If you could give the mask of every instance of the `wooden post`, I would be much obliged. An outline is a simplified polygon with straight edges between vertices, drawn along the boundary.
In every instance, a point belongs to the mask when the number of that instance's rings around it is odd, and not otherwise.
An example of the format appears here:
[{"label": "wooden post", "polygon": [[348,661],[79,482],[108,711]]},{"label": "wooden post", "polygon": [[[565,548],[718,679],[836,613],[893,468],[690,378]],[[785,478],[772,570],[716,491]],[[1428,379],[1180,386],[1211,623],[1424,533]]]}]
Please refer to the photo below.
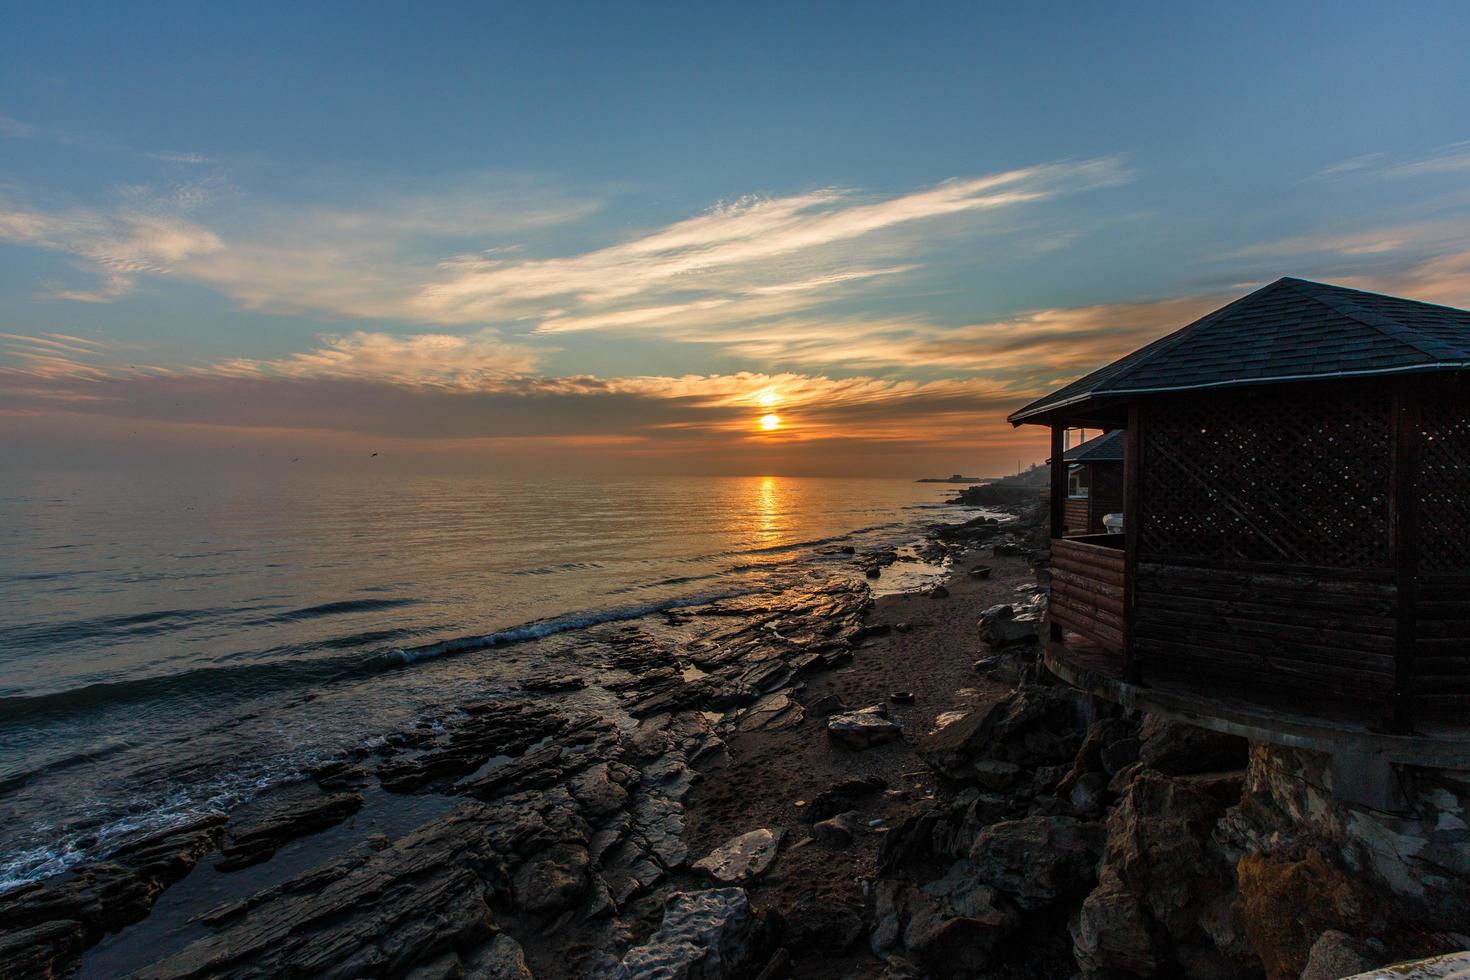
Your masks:
[{"label": "wooden post", "polygon": [[[1067,492],[1067,465],[1065,459],[1065,426],[1059,422],[1053,422],[1051,427],[1050,488],[1050,538],[1054,540],[1062,538],[1065,532],[1065,508]],[[1050,621],[1049,635],[1052,640],[1062,640],[1062,630],[1053,617],[1049,617]]]},{"label": "wooden post", "polygon": [[1068,487],[1067,472],[1067,465],[1064,459],[1065,449],[1065,426],[1059,423],[1053,423],[1051,427],[1050,515],[1050,538],[1062,538],[1065,533],[1065,507]]},{"label": "wooden post", "polygon": [[1392,461],[1388,499],[1390,514],[1390,557],[1394,569],[1396,590],[1395,673],[1393,686],[1384,706],[1383,727],[1390,732],[1406,733],[1411,731],[1414,723],[1414,698],[1413,691],[1416,642],[1417,585],[1419,541],[1419,476],[1422,448],[1422,398],[1417,388],[1401,384],[1395,389],[1392,401]]},{"label": "wooden post", "polygon": [[1137,570],[1140,534],[1139,517],[1139,501],[1141,489],[1142,415],[1137,400],[1129,403],[1124,455],[1124,611],[1123,615],[1124,675],[1127,682],[1137,684],[1142,683],[1143,675],[1141,659],[1136,649],[1136,629],[1138,593]]}]

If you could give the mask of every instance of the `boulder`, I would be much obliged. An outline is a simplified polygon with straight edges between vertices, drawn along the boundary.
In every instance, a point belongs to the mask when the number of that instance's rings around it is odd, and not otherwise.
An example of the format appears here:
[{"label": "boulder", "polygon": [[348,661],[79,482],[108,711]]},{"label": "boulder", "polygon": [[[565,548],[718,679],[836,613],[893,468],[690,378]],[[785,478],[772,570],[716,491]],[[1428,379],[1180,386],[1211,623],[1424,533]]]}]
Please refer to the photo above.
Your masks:
[{"label": "boulder", "polygon": [[810,803],[803,815],[805,819],[816,821],[823,820],[840,813],[854,809],[859,801],[887,788],[887,783],[881,777],[855,777],[839,781],[817,795]]},{"label": "boulder", "polygon": [[1095,879],[1094,869],[1102,850],[1104,829],[1099,823],[1084,823],[1067,816],[1031,816],[1023,819],[999,822],[983,830],[970,848],[969,858],[978,879],[1006,894],[1024,911],[1053,904],[1071,894],[1090,888]]},{"label": "boulder", "polygon": [[949,590],[944,585],[940,584],[933,587],[928,594],[930,598],[939,599],[948,598],[950,594]]},{"label": "boulder", "polygon": [[1373,969],[1384,964],[1387,959],[1387,952],[1381,943],[1358,940],[1338,930],[1327,930],[1318,937],[1309,951],[1307,964],[1300,976],[1300,980],[1336,980]]},{"label": "boulder", "polygon": [[861,819],[857,811],[849,811],[814,823],[812,830],[814,838],[821,844],[829,848],[838,849],[850,846],[861,827]]},{"label": "boulder", "polygon": [[886,705],[875,705],[858,711],[832,715],[827,720],[827,733],[832,740],[849,748],[862,749],[902,738],[903,730],[897,723],[889,718]]},{"label": "boulder", "polygon": [[1140,976],[1182,975],[1204,977],[1253,976],[1260,967],[1233,926],[1234,877],[1231,863],[1212,835],[1226,808],[1240,796],[1240,779],[1171,777],[1140,768],[1109,815],[1098,886],[1090,893],[1072,927],[1074,954],[1086,977],[1125,972]]},{"label": "boulder", "polygon": [[1041,618],[1033,613],[1025,613],[1006,618],[1002,618],[981,626],[980,633],[981,639],[992,647],[1000,648],[1033,644],[1038,640],[1041,624]]},{"label": "boulder", "polygon": [[1314,944],[1329,929],[1361,935],[1375,918],[1372,899],[1359,879],[1327,859],[1324,849],[1313,848],[1299,858],[1254,853],[1245,855],[1238,864],[1239,895],[1234,910],[1243,921],[1247,935],[1266,969],[1268,978],[1298,977],[1306,969]]},{"label": "boulder", "polygon": [[666,903],[661,927],[644,943],[629,950],[620,963],[614,964],[595,974],[608,980],[629,980],[658,977],[662,980],[732,980],[752,974],[765,959],[765,924],[753,914],[746,892],[740,888],[724,888],[673,894]]},{"label": "boulder", "polygon": [[586,892],[588,885],[589,854],[586,848],[577,844],[559,843],[543,851],[521,865],[513,876],[513,892],[516,906],[523,911],[540,914],[559,912],[575,905]]},{"label": "boulder", "polygon": [[1242,737],[1212,731],[1151,715],[1146,717],[1139,734],[1140,744],[1138,758],[1146,767],[1170,775],[1185,775],[1210,772],[1242,770],[1246,767],[1249,752],[1248,741]]},{"label": "boulder", "polygon": [[703,873],[723,884],[735,884],[758,878],[766,873],[775,861],[783,832],[761,828],[731,839],[692,865],[693,870]]},{"label": "boulder", "polygon": [[1460,951],[1405,963],[1397,963],[1385,968],[1345,978],[1343,980],[1382,980],[1386,977],[1391,977],[1395,980],[1461,980],[1470,975],[1470,951]]},{"label": "boulder", "polygon": [[861,916],[837,899],[824,899],[814,893],[802,896],[783,916],[784,926],[783,940],[787,946],[805,953],[816,952],[841,954],[851,948],[864,933],[864,924]]},{"label": "boulder", "polygon": [[250,819],[243,821],[230,820],[221,850],[222,858],[214,866],[221,871],[232,871],[265,861],[272,857],[281,846],[293,840],[331,827],[355,813],[363,806],[364,798],[359,792],[343,792],[285,801]]},{"label": "boulder", "polygon": [[835,713],[847,711],[846,706],[837,694],[827,694],[815,699],[805,707],[806,714],[819,718],[824,718]]},{"label": "boulder", "polygon": [[1075,757],[1083,736],[1076,725],[1081,712],[1080,695],[1066,688],[1025,686],[1007,698],[982,705],[966,716],[922,738],[917,753],[935,770],[948,778],[961,780],[977,778],[976,764],[982,759],[1000,760],[1026,769],[1068,763]]},{"label": "boulder", "polygon": [[875,951],[884,952],[905,950],[936,976],[970,976],[984,969],[998,944],[1018,928],[1020,917],[993,889],[980,883],[968,861],[956,862],[944,877],[919,887],[904,882],[880,881],[877,908],[878,923],[872,937]]},{"label": "boulder", "polygon": [[738,727],[742,732],[763,731],[773,731],[794,726],[804,718],[803,707],[785,693],[773,693],[764,697],[749,708],[740,716]]}]

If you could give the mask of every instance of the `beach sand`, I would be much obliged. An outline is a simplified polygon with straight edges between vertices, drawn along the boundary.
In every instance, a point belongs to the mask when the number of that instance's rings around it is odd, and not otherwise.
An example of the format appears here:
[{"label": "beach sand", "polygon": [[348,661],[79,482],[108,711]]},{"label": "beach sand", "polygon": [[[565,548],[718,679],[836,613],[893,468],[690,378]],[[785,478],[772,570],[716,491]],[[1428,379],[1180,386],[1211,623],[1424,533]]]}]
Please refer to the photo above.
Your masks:
[{"label": "beach sand", "polygon": [[[738,834],[761,827],[786,830],[784,846],[769,876],[748,886],[755,908],[779,912],[790,930],[830,936],[841,930],[832,913],[844,909],[871,922],[877,859],[884,833],[920,807],[934,788],[928,767],[914,754],[917,737],[934,729],[938,716],[1006,696],[1012,685],[975,670],[974,661],[990,653],[978,637],[976,622],[981,610],[993,604],[1025,598],[1036,581],[1024,557],[990,557],[986,547],[956,559],[947,599],[911,593],[879,597],[866,620],[870,626],[890,626],[889,633],[865,640],[850,666],[811,678],[799,699],[807,705],[834,694],[851,710],[885,702],[906,731],[903,739],[859,751],[835,745],[826,735],[824,719],[810,715],[794,727],[776,731],[738,734],[728,740],[732,764],[704,774],[688,800],[688,841],[692,855],[701,855]],[[800,844],[812,834],[801,805],[837,782],[854,777],[880,777],[894,793],[875,792],[856,801],[862,823],[881,821],[879,826],[858,834],[851,845],[833,850],[818,843]],[[815,977],[877,976],[884,964],[869,950],[867,927],[844,953],[793,943],[790,976]],[[978,563],[993,567],[990,579],[971,578],[967,570]],[[913,692],[912,704],[891,704],[891,693]]]}]

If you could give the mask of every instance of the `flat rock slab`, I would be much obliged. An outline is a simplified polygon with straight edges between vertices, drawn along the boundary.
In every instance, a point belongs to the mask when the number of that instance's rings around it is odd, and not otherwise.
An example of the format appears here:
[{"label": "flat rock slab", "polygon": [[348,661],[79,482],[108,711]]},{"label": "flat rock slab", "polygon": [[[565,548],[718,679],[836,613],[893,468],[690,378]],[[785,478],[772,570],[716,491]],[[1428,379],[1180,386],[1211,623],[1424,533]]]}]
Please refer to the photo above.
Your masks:
[{"label": "flat rock slab", "polygon": [[215,864],[219,871],[233,871],[268,860],[283,845],[293,840],[331,827],[357,812],[365,800],[360,793],[348,791],[286,802],[248,822],[238,825],[232,819],[221,852],[223,857]]},{"label": "flat rock slab", "polygon": [[801,705],[782,692],[765,696],[742,715],[739,722],[739,729],[744,732],[777,730],[794,726],[804,718],[804,711]]},{"label": "flat rock slab", "polygon": [[848,747],[862,749],[901,738],[904,730],[888,716],[886,707],[879,705],[852,712],[833,715],[827,719],[827,733],[832,740]]},{"label": "flat rock slab", "polygon": [[775,861],[783,832],[762,828],[744,834],[730,840],[693,865],[693,869],[704,873],[720,883],[731,884],[743,882],[763,876]]}]

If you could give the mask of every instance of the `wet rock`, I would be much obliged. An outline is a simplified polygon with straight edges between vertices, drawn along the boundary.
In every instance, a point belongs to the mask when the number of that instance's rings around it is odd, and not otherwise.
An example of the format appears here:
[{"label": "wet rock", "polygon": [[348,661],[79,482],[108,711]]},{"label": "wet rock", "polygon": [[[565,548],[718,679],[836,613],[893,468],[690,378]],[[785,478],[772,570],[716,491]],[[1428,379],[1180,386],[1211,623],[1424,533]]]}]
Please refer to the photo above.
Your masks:
[{"label": "wet rock", "polygon": [[935,599],[942,599],[950,597],[950,591],[943,584],[934,586],[929,592],[928,597]]},{"label": "wet rock", "polygon": [[137,974],[141,978],[199,978],[226,975],[268,975],[358,976],[391,974],[432,958],[447,947],[472,948],[493,935],[487,903],[499,858],[483,827],[496,821],[488,807],[470,802],[412,832],[370,857],[357,852],[335,874],[331,865],[306,873],[313,884],[289,883],[274,890],[270,900],[233,919],[221,929]]},{"label": "wet rock", "polygon": [[1004,542],[993,545],[992,552],[996,557],[1007,556],[1016,556],[1022,554],[1023,549],[1019,545],[1009,542]]},{"label": "wet rock", "polygon": [[222,814],[212,814],[186,824],[154,833],[115,850],[103,861],[81,866],[61,877],[25,885],[0,896],[0,945],[5,950],[0,965],[27,964],[27,975],[45,976],[50,972],[64,972],[79,953],[99,941],[107,932],[114,932],[145,917],[163,890],[189,873],[198,861],[216,845],[227,817]]},{"label": "wet rock", "polygon": [[864,749],[901,738],[903,734],[902,728],[888,717],[886,705],[875,705],[858,711],[832,715],[827,720],[827,733],[833,741],[852,749]]},{"label": "wet rock", "polygon": [[762,828],[743,834],[728,841],[692,865],[692,869],[705,874],[722,884],[737,884],[761,877],[768,871],[776,858],[783,832]]},{"label": "wet rock", "polygon": [[293,840],[334,826],[358,811],[363,806],[363,796],[355,791],[286,801],[243,822],[231,819],[221,851],[222,857],[214,866],[221,871],[233,871],[268,860],[283,845]]},{"label": "wet rock", "polygon": [[672,895],[665,906],[661,927],[644,943],[629,950],[620,963],[608,965],[594,975],[609,980],[630,980],[656,977],[665,980],[733,980],[754,971],[764,960],[766,932],[763,922],[754,915],[744,889],[724,888]]},{"label": "wet rock", "polygon": [[1241,737],[1212,731],[1150,715],[1146,717],[1139,735],[1140,745],[1138,758],[1146,767],[1168,775],[1184,775],[1209,772],[1243,770],[1248,762],[1249,748],[1247,740]]},{"label": "wet rock", "polygon": [[378,766],[377,774],[382,787],[392,792],[406,793],[447,786],[457,778],[473,773],[494,757],[520,755],[541,740],[561,730],[566,721],[560,714],[533,702],[483,702],[464,707],[465,716],[446,725],[447,732],[443,737],[426,739],[424,750],[416,754],[396,756]]},{"label": "wet rock", "polygon": [[319,767],[311,771],[312,778],[323,791],[329,793],[360,790],[371,782],[371,774],[361,766],[346,760],[338,760]]},{"label": "wet rock", "polygon": [[538,676],[526,679],[520,683],[521,689],[530,692],[563,692],[585,688],[587,682],[580,676],[572,674]]},{"label": "wet rock", "polygon": [[0,978],[49,978],[64,973],[65,965],[74,961],[88,944],[86,940],[86,927],[79,921],[68,919],[56,919],[25,928],[0,930]]},{"label": "wet rock", "polygon": [[970,849],[969,858],[978,879],[1011,897],[1018,907],[1029,910],[1051,905],[1068,896],[1091,887],[1094,880],[1094,869],[1102,850],[1104,831],[1102,824],[1081,822],[1068,816],[1036,816],[994,824],[982,831]]}]

